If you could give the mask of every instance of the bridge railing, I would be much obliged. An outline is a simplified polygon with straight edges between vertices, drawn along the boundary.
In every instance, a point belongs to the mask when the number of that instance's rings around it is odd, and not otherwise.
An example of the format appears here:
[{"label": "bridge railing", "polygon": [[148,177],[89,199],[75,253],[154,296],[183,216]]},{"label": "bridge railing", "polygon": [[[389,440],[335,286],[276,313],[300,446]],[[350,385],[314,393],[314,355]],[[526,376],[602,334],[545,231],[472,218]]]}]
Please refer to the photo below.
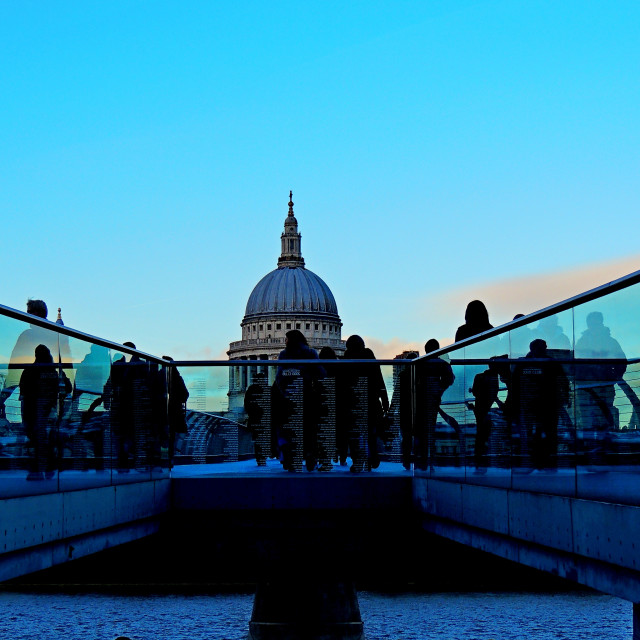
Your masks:
[{"label": "bridge railing", "polygon": [[[640,271],[627,277],[421,358],[414,363],[413,394],[416,474],[455,481],[634,504],[640,504],[640,324]],[[439,375],[450,368],[455,380],[444,390]]]},{"label": "bridge railing", "polygon": [[11,497],[135,482],[165,477],[169,475],[169,455],[167,421],[167,362],[116,343],[94,337],[43,319],[5,307],[0,307],[0,497]]},{"label": "bridge railing", "polygon": [[314,470],[320,472],[403,472],[400,431],[411,418],[410,371],[406,361],[280,361],[248,360],[201,362],[172,362],[5,307],[0,307],[0,498],[144,481],[168,476],[171,466],[185,474],[212,469],[217,473],[236,474]]},{"label": "bridge railing", "polygon": [[172,362],[5,307],[0,307],[0,496],[25,495],[162,478],[171,473],[213,472],[230,474],[307,472],[414,473],[447,480],[639,504],[640,436],[640,402],[638,398],[640,359],[640,276],[639,272],[416,360],[253,360]]},{"label": "bridge railing", "polygon": [[267,472],[293,471],[344,472],[404,472],[401,445],[401,431],[411,419],[410,360],[235,360],[202,362],[183,361],[174,363],[176,375],[180,375],[189,394],[186,404],[186,426],[176,432],[174,464],[183,473],[185,465],[221,463],[214,471],[218,473],[252,473],[266,467]]}]

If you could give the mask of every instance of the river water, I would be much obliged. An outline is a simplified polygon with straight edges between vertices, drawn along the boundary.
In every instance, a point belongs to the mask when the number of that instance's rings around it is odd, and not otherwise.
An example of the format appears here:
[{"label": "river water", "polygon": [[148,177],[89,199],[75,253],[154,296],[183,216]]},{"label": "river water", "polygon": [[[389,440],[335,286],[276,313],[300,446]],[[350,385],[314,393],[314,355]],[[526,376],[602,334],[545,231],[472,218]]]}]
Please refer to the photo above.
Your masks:
[{"label": "river water", "polygon": [[[545,593],[430,593],[415,592],[389,593],[360,591],[359,599],[367,640],[627,640],[632,637],[632,604],[613,597],[587,592]],[[112,640],[121,635],[136,640],[245,640],[253,601],[252,593],[186,593],[171,595],[146,592],[61,592],[31,590],[15,591],[5,589],[0,592],[0,640]]]}]

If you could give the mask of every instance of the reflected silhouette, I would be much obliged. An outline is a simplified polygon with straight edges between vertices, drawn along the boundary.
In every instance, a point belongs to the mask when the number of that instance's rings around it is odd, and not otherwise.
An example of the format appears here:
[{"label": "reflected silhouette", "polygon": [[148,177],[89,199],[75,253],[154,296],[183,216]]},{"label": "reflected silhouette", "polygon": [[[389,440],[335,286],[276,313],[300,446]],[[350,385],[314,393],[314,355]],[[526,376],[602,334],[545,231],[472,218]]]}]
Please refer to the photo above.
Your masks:
[{"label": "reflected silhouette", "polygon": [[455,335],[455,341],[457,342],[478,334],[493,328],[489,321],[489,316],[485,304],[479,300],[473,300],[467,306],[465,314],[465,323],[458,328]]},{"label": "reflected silhouette", "polygon": [[565,350],[568,357],[571,349],[571,342],[564,332],[562,328],[559,324],[557,315],[551,315],[540,320],[537,326],[533,331],[533,339],[540,339],[545,341],[548,350]]},{"label": "reflected silhouette", "polygon": [[[18,386],[21,374],[21,369],[24,365],[33,361],[35,349],[40,344],[47,346],[54,362],[62,361],[67,362],[71,359],[67,339],[59,346],[59,334],[51,330],[35,325],[30,326],[20,334],[12,351],[9,362],[9,367],[5,384],[5,392]],[[28,299],[25,312],[42,319],[47,319],[48,309],[45,301],[34,299]]]},{"label": "reflected silhouette", "polygon": [[588,314],[586,319],[587,327],[576,343],[575,356],[579,359],[602,359],[603,363],[578,364],[575,369],[577,406],[581,425],[584,430],[585,447],[587,448],[587,464],[603,464],[610,445],[611,431],[619,427],[618,411],[614,405],[616,383],[620,383],[626,370],[626,363],[609,363],[607,359],[627,359],[619,343],[611,335],[610,329],[604,325],[603,314],[597,310]]},{"label": "reflected silhouette", "polygon": [[105,413],[95,411],[103,401],[103,390],[109,376],[111,363],[108,349],[91,343],[89,351],[77,366],[75,375],[72,408],[72,426],[74,430],[72,438],[72,453],[74,460],[74,466],[86,467],[81,462],[82,458],[88,459],[88,450],[93,450],[93,463],[96,469],[104,469],[105,442],[106,436]]},{"label": "reflected silhouette", "polygon": [[[510,358],[517,358],[524,357],[529,351],[531,341],[535,338],[534,332],[529,325],[524,325],[512,330],[508,334],[504,334],[504,351],[510,354]],[[515,314],[513,321],[525,316],[524,314]]]}]

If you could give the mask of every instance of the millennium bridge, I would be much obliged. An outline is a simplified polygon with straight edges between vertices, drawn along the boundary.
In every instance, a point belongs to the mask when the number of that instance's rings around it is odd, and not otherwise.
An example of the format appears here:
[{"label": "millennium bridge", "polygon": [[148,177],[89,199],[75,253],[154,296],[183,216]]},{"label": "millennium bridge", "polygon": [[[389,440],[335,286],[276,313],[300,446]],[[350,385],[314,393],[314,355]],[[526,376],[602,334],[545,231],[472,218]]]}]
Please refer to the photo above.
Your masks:
[{"label": "millennium bridge", "polygon": [[[640,636],[640,271],[420,358],[388,360],[222,361],[171,361],[0,305],[0,580],[6,581],[157,534],[188,552],[201,570],[224,580],[238,575],[258,585],[248,633],[250,638],[362,638],[364,633],[353,581],[428,559],[430,539],[445,538],[628,600],[633,608],[634,639]],[[390,404],[383,418],[371,406],[373,373],[381,375]],[[275,392],[279,378],[291,376],[284,399]],[[244,395],[244,406],[230,406],[229,396]]]}]

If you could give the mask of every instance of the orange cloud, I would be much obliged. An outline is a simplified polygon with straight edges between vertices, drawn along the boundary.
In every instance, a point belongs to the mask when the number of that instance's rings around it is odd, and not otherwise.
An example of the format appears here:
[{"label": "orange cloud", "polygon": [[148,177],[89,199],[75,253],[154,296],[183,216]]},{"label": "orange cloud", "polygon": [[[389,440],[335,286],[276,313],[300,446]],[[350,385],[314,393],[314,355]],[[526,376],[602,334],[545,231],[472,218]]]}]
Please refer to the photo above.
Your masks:
[{"label": "orange cloud", "polygon": [[462,324],[466,307],[469,301],[479,298],[487,305],[493,325],[497,325],[509,321],[518,313],[528,314],[612,281],[635,271],[640,267],[640,256],[633,256],[609,262],[587,265],[562,272],[539,274],[465,287],[439,294],[424,302],[429,309],[437,309],[440,315],[455,318],[455,324]]},{"label": "orange cloud", "polygon": [[411,350],[416,351],[422,355],[424,345],[415,342],[405,341],[399,338],[394,337],[387,341],[380,340],[380,339],[368,336],[364,336],[363,338],[367,347],[371,348],[377,359],[392,359],[404,351]]}]

